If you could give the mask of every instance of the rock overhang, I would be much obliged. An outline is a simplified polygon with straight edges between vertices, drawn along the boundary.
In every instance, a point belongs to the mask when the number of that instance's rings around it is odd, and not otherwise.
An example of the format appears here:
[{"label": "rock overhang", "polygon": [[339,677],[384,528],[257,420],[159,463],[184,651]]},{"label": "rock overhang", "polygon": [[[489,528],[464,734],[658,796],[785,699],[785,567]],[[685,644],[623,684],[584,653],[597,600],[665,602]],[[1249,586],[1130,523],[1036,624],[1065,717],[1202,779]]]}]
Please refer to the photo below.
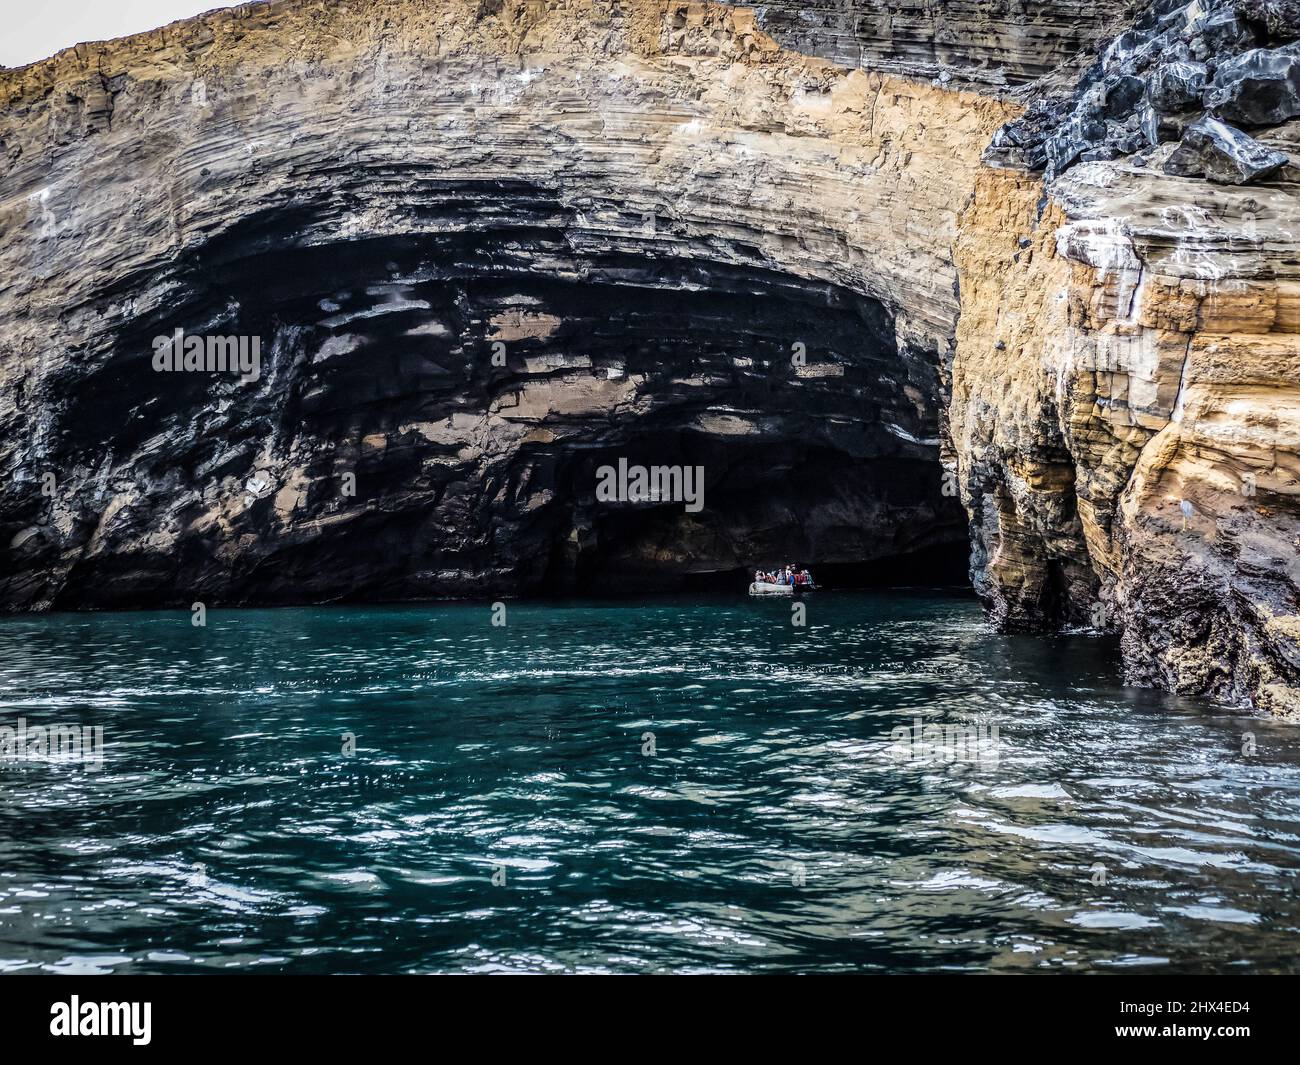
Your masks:
[{"label": "rock overhang", "polygon": [[[111,115],[71,93],[74,131],[57,163],[20,153],[5,174],[7,215],[26,236],[7,247],[24,291],[6,349],[16,368],[11,418],[43,406],[38,439],[16,462],[21,492],[6,521],[17,547],[10,606],[111,605],[203,591],[238,602],[362,595],[400,598],[563,585],[649,547],[600,548],[603,527],[628,540],[627,518],[574,513],[594,461],[619,451],[711,454],[711,497],[727,504],[714,523],[654,517],[641,537],[671,569],[745,565],[748,553],[779,554],[783,530],[804,560],[854,562],[962,539],[962,516],[938,469],[945,345],[957,308],[944,242],[962,177],[977,153],[950,129],[911,126],[894,108],[986,129],[1007,114],[996,102],[950,108],[955,97],[753,44],[645,49],[567,42],[564,54],[514,55],[489,34],[436,52],[376,42],[375,65],[355,71],[355,41],[301,65],[241,70],[204,45],[180,44],[181,65],[149,58],[146,76],[114,77]],[[149,373],[152,341],[175,331],[258,338],[264,363],[256,382]],[[373,541],[401,565],[375,582],[341,555]],[[347,473],[375,491],[356,515],[337,487]],[[761,501],[781,474],[806,486],[769,505]],[[39,473],[64,473],[56,503],[35,493]],[[873,210],[856,208],[863,187],[883,190]],[[932,193],[919,178],[937,171],[953,188]],[[58,93],[44,101],[52,118],[68,118]],[[703,9],[733,37],[732,13]],[[814,459],[839,463],[837,478],[819,475]],[[597,566],[566,556],[596,547]],[[48,353],[66,343],[67,357],[51,368]]]},{"label": "rock overhang", "polygon": [[[1185,4],[1162,3],[1112,50],[1115,78],[1084,74],[1083,91],[1102,87],[1100,128],[1125,135],[1138,95],[1161,102],[1156,151],[1128,160],[1126,140],[1065,161],[1051,180],[979,162],[996,131],[1023,109],[997,87],[1040,77],[1057,58],[1120,28],[1129,4],[1089,4],[1068,31],[1054,3],[1026,35],[990,34],[987,4],[951,5],[948,40],[928,5],[769,5],[759,12],[710,4],[431,5],[363,0],[321,8],[292,1],[237,9],[0,77],[10,105],[0,122],[0,216],[15,239],[0,244],[11,285],[0,301],[4,423],[34,428],[0,458],[13,473],[2,513],[15,567],[6,594],[20,606],[81,605],[67,588],[91,588],[97,606],[184,584],[232,599],[468,594],[702,572],[773,551],[808,519],[818,535],[795,548],[805,559],[914,549],[961,535],[946,489],[958,487],[972,521],[974,581],[1001,625],[1121,630],[1130,678],[1283,711],[1294,703],[1293,443],[1288,410],[1296,320],[1291,255],[1292,167],[1259,174],[1243,194],[1161,172],[1218,74],[1197,51],[1213,37],[1240,51],[1281,18],[1267,3],[1234,5],[1251,30],[1218,15],[1190,25]],[[267,374],[247,392],[226,381],[158,395],[116,390],[147,340],[179,311],[187,322],[268,333]],[[711,526],[672,508],[590,510],[572,504],[598,461],[660,453],[683,465],[701,453],[722,476],[707,487],[727,508]],[[1188,50],[1152,71],[1124,67],[1156,36],[1187,24]],[[1036,146],[1037,119],[1006,133],[989,164]],[[337,488],[345,474],[384,490],[360,508]],[[1287,125],[1251,133],[1269,152],[1295,151]],[[72,469],[62,495],[40,496],[39,473]],[[752,501],[778,482],[794,504],[765,510]],[[1042,86],[1072,87],[1087,65],[1068,62]],[[1186,530],[1161,508],[1192,505]],[[1195,595],[1176,592],[1190,564]]]}]

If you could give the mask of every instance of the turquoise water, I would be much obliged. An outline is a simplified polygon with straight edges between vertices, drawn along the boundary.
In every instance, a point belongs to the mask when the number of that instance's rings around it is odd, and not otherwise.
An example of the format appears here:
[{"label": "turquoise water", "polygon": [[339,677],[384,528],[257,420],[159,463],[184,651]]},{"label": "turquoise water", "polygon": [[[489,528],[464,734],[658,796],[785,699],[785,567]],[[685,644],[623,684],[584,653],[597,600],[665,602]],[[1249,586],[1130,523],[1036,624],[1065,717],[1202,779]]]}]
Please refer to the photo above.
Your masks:
[{"label": "turquoise water", "polygon": [[[1084,635],[1042,639],[994,635],[971,600],[938,594],[843,593],[812,597],[805,629],[791,626],[791,603],[715,597],[617,603],[511,604],[501,628],[486,605],[209,612],[204,629],[187,612],[0,618],[0,722],[103,726],[102,766],[50,757],[0,763],[0,971],[41,972],[668,972],[1029,970],[1294,971],[1300,912],[1300,729],[1118,686],[1114,648]],[[927,752],[901,738],[917,722],[982,727],[978,746],[953,732]]]}]

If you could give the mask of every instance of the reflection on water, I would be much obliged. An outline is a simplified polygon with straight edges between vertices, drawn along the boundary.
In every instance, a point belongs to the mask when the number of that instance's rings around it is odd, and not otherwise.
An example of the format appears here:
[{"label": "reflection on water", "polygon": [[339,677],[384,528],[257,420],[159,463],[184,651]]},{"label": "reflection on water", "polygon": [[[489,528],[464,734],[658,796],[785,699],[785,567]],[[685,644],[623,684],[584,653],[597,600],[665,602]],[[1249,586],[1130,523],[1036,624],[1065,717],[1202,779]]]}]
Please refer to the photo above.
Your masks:
[{"label": "reflection on water", "polygon": [[[1118,686],[1113,647],[1083,636],[1040,639],[993,635],[970,600],[934,595],[828,593],[810,600],[807,629],[790,626],[790,604],[719,598],[590,604],[510,604],[506,627],[493,627],[488,605],[210,612],[206,629],[191,626],[189,612],[0,619],[0,722],[103,726],[103,768],[47,758],[0,764],[0,971],[177,972],[241,969],[302,972],[505,971],[1295,970],[1300,854],[1300,729]],[[917,724],[997,728],[993,758],[912,741]]]}]

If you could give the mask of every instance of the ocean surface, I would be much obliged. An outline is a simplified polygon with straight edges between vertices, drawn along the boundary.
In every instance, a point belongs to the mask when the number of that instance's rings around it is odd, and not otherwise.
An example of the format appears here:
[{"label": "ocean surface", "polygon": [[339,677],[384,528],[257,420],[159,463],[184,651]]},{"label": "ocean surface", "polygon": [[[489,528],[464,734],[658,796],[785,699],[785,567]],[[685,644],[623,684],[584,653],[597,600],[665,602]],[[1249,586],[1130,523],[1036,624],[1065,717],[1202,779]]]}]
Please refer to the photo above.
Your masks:
[{"label": "ocean surface", "polygon": [[[805,627],[792,626],[792,604],[733,596],[509,605],[494,627],[491,604],[209,612],[199,628],[188,611],[0,618],[0,729],[27,727],[26,747],[0,761],[0,971],[83,973],[289,972],[294,973],[514,972],[1295,971],[1300,968],[1300,728],[1121,685],[1114,645],[1085,635],[1038,638],[995,635],[972,600],[937,592],[823,592],[808,599]],[[35,728],[86,728],[82,749],[42,750]]]}]

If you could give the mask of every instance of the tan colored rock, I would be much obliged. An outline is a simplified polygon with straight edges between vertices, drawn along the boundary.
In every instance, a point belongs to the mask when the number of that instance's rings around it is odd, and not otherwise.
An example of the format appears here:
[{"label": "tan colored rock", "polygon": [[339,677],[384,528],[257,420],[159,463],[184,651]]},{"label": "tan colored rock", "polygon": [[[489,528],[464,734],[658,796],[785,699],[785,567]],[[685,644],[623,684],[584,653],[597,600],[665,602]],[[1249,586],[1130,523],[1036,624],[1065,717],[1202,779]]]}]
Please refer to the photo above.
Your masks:
[{"label": "tan colored rock", "polygon": [[1050,190],[1050,206],[1038,217],[1039,183],[1023,174],[998,170],[983,177],[957,243],[963,302],[954,370],[953,437],[982,558],[982,590],[998,616],[1014,623],[1062,622],[1121,630],[1129,679],[1293,714],[1300,662],[1294,627],[1273,619],[1295,617],[1300,591],[1300,343],[1293,312],[1300,199],[1291,188],[1223,189],[1116,164],[1094,164],[1075,169]]}]

